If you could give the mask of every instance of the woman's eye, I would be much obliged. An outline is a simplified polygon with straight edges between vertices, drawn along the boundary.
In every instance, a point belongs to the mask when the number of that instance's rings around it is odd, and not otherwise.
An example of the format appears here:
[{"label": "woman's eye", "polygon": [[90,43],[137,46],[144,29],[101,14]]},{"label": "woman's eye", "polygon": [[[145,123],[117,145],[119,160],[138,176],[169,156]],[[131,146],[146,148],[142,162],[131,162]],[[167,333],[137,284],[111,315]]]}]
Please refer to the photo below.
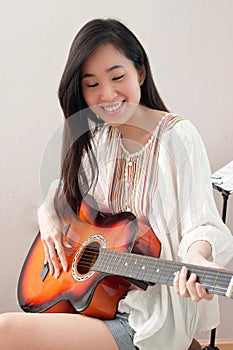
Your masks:
[{"label": "woman's eye", "polygon": [[113,77],[114,82],[116,80],[121,80],[124,76],[124,74],[121,75],[114,78]]},{"label": "woman's eye", "polygon": [[99,84],[98,83],[94,83],[92,84],[87,84],[87,87],[92,87],[90,88],[95,87]]}]

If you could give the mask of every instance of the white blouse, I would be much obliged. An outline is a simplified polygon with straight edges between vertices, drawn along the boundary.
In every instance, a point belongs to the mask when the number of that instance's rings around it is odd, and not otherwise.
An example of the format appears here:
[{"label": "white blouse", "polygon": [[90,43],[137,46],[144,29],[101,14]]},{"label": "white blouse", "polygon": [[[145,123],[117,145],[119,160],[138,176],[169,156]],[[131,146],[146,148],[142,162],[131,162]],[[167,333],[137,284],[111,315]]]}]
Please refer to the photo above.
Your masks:
[{"label": "white blouse", "polygon": [[[190,121],[183,119],[166,128],[160,138],[160,146],[155,173],[151,180],[158,183],[150,187],[150,205],[146,212],[146,219],[149,224],[161,242],[161,258],[179,261],[185,256],[187,250],[192,243],[199,240],[204,240],[210,242],[212,249],[212,260],[221,266],[225,266],[233,256],[233,238],[230,232],[223,222],[217,210],[213,196],[211,181],[211,174],[207,154],[199,133]],[[176,350],[187,350],[193,338],[198,331],[210,330],[218,325],[220,321],[219,314],[218,297],[216,296],[210,301],[203,300],[197,303],[188,298],[181,297],[176,294],[173,287],[158,284],[154,286],[149,286],[146,291],[138,289],[130,290],[126,297],[119,302],[119,311],[128,313],[130,326],[135,330],[134,344],[141,350],[159,350],[163,349]],[[115,204],[109,202],[110,195],[109,190],[112,186],[113,169],[115,162],[109,139],[109,126],[99,132],[95,138],[99,168],[99,177],[97,185],[92,190],[92,194],[95,198],[101,211],[112,211]],[[145,194],[141,190],[134,200],[141,202]],[[145,212],[141,211],[141,216],[145,218]],[[132,205],[131,210],[140,206]],[[149,147],[144,147],[147,152]],[[144,173],[144,177],[148,180]]]},{"label": "white blouse", "polygon": [[[195,127],[187,120],[181,120],[165,130],[160,140],[160,147],[158,159],[157,173],[153,178],[157,178],[157,186],[151,186],[154,192],[150,194],[152,199],[147,218],[148,222],[159,239],[162,245],[160,258],[179,261],[183,258],[187,250],[192,243],[199,240],[205,240],[211,244],[213,261],[222,266],[226,265],[233,256],[233,237],[222,221],[215,204],[210,177],[211,175],[207,154],[200,136]],[[219,314],[218,297],[216,296],[210,301],[203,300],[197,303],[188,298],[184,298],[177,295],[172,287],[161,285],[149,286],[146,291],[140,290],[131,290],[119,304],[119,311],[128,313],[130,326],[135,330],[134,344],[141,350],[159,350],[163,349],[176,350],[187,350],[196,332],[212,329],[220,323]],[[114,159],[110,157],[108,127],[106,130],[102,130],[96,139],[98,152],[97,156],[100,167],[99,180],[93,194],[98,203],[100,210],[105,211],[109,210],[109,188],[112,182]],[[139,196],[135,196],[136,200],[143,201]]]}]

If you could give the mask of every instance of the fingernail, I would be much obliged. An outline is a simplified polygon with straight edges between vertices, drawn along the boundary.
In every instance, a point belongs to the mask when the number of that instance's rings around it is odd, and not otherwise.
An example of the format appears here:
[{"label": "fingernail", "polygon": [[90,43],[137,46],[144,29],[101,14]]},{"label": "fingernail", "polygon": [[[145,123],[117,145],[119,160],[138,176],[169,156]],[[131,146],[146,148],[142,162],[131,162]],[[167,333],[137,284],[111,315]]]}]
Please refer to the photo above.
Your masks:
[{"label": "fingernail", "polygon": [[68,248],[72,248],[72,244],[71,246],[68,242],[64,242],[64,245]]},{"label": "fingernail", "polygon": [[183,266],[181,270],[182,275],[183,274],[186,274],[187,270],[186,266]]},{"label": "fingernail", "polygon": [[192,273],[191,273],[190,277],[192,280],[196,280],[197,278],[196,274]]}]

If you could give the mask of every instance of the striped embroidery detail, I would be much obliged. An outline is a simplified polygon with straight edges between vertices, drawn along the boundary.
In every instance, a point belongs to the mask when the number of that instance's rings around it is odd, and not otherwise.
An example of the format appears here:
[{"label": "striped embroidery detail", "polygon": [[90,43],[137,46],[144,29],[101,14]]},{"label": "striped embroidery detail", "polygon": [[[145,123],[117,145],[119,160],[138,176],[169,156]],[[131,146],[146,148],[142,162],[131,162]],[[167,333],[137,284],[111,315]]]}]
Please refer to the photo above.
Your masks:
[{"label": "striped embroidery detail", "polygon": [[166,127],[166,131],[170,129],[178,122],[184,120],[184,118],[177,115],[173,115],[173,116],[168,122]]},{"label": "striped embroidery detail", "polygon": [[173,114],[167,114],[161,121],[155,132],[151,143],[141,151],[131,155],[123,149],[119,131],[115,128],[110,128],[109,139],[109,157],[111,165],[110,176],[109,199],[109,205],[112,212],[116,213],[124,211],[130,211],[143,220],[147,221],[151,205],[151,202],[157,186],[158,176],[158,162],[160,146],[163,133],[174,126],[176,122],[177,122],[183,119]]}]

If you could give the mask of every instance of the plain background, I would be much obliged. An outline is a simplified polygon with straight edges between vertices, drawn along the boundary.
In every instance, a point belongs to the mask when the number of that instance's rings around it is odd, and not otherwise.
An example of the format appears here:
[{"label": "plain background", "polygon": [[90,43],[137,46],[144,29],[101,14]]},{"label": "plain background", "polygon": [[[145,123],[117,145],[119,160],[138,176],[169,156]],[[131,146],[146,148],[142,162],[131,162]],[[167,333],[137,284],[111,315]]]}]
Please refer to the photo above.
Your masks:
[{"label": "plain background", "polygon": [[[0,230],[0,312],[19,310],[16,298],[17,281],[24,258],[38,229],[37,220],[37,209],[41,202],[49,181],[56,173],[58,161],[55,156],[53,164],[46,157],[46,149],[52,137],[54,147],[58,144],[53,135],[55,131],[61,124],[62,116],[57,97],[58,84],[68,53],[70,45],[76,33],[85,22],[96,17],[113,17],[121,20],[131,28],[142,42],[149,55],[155,80],[160,93],[169,109],[191,120],[198,129],[206,145],[212,170],[215,171],[233,159],[233,114],[232,103],[233,81],[233,23],[232,19],[233,7],[233,0],[150,0],[146,1],[130,0],[107,1],[51,0],[23,0],[19,1],[0,1],[0,111],[1,115],[0,140],[1,163],[0,180]],[[232,327],[233,301],[221,297],[221,313],[222,321],[217,334],[219,339],[232,339]],[[227,224],[233,232],[233,197],[228,202]],[[216,202],[220,212],[222,205],[221,194],[215,191]],[[41,173],[48,167],[48,179],[41,181]],[[229,267],[233,271],[232,262]],[[208,334],[202,336],[208,339]]]}]

